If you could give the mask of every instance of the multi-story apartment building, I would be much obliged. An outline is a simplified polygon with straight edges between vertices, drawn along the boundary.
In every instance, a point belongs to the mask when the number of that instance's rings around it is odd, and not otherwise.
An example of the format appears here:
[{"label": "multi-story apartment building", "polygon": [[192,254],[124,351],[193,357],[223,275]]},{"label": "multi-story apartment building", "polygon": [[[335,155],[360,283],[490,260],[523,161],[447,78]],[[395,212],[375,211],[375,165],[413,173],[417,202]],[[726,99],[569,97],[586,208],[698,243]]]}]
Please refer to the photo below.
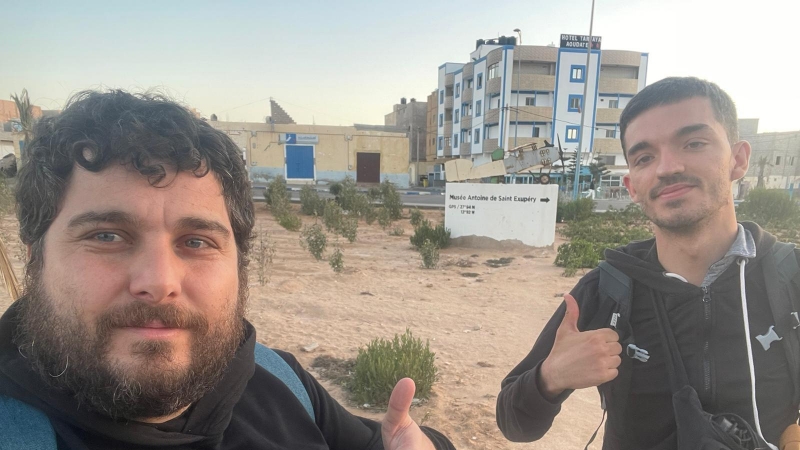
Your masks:
[{"label": "multi-story apartment building", "polygon": [[[444,63],[438,70],[437,158],[457,157],[473,159],[475,166],[491,161],[491,153],[498,148],[509,150],[521,145],[534,142],[541,146],[547,141],[556,143],[559,139],[566,154],[572,154],[577,150],[581,133],[585,133],[582,152],[583,163],[587,164],[598,155],[613,173],[603,181],[616,183],[627,170],[619,139],[619,115],[631,97],[645,87],[649,54],[635,51],[600,50],[600,37],[593,40],[590,60],[587,68],[587,36],[561,35],[561,47],[516,45],[514,38],[487,41],[479,40],[467,63]],[[587,109],[584,122],[580,124],[583,107]],[[582,98],[587,87],[587,99]]]},{"label": "multi-story apartment building", "polygon": [[748,172],[738,185],[734,187],[734,195],[738,198],[743,198],[750,189],[760,187],[771,189],[782,189],[794,191],[800,191],[800,131],[758,133],[758,119],[739,119],[740,138],[749,142],[752,148]]},{"label": "multi-story apartment building", "polygon": [[402,128],[408,133],[409,141],[409,161],[415,162],[428,160],[427,118],[428,112],[427,102],[419,102],[413,98],[409,101],[402,97],[399,104],[395,104],[391,113],[385,115],[384,126]]}]

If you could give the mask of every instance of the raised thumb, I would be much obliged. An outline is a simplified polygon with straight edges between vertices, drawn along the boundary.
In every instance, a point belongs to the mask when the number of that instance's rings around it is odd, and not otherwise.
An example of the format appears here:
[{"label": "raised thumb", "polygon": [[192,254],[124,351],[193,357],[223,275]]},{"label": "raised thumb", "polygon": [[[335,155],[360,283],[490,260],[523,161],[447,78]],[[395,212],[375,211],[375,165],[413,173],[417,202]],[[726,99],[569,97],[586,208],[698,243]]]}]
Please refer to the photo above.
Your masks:
[{"label": "raised thumb", "polygon": [[575,332],[579,332],[578,326],[579,314],[579,307],[573,295],[567,294],[564,296],[564,300],[566,307],[566,312],[559,329],[560,330]]}]

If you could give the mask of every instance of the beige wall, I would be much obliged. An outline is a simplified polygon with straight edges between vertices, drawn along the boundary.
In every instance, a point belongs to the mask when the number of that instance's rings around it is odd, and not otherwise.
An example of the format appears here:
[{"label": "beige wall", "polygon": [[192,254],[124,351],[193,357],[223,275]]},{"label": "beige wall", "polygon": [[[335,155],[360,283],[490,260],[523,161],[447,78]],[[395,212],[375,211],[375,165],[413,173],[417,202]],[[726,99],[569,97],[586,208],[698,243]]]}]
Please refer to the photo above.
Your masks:
[{"label": "beige wall", "polygon": [[354,127],[345,127],[314,125],[274,125],[255,123],[229,122],[208,122],[216,128],[225,131],[239,147],[247,149],[246,159],[253,181],[265,181],[277,175],[283,175],[285,165],[284,144],[279,143],[279,134],[284,133],[313,134],[318,136],[319,142],[315,145],[315,169],[318,181],[336,181],[349,175],[355,178],[357,167],[356,153],[381,153],[381,178],[390,180],[402,187],[408,186],[408,139],[405,134],[358,130]]},{"label": "beige wall", "polygon": [[[0,123],[6,122],[13,118],[14,119],[19,119],[19,114],[15,102],[11,100],[0,100]],[[32,110],[34,118],[38,118],[42,116],[42,111],[40,107],[32,105]]]}]

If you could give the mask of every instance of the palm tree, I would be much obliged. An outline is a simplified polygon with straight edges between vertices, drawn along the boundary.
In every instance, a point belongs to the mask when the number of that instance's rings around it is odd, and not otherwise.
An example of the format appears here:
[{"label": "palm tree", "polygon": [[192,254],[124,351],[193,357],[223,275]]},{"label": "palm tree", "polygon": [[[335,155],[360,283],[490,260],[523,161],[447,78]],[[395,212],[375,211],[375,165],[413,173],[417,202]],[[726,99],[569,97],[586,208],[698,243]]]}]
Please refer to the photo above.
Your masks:
[{"label": "palm tree", "polygon": [[33,109],[29,99],[28,93],[26,89],[23,89],[21,95],[11,94],[11,98],[15,103],[19,114],[19,118],[22,129],[25,144],[29,143],[35,121],[33,114]]},{"label": "palm tree", "polygon": [[764,188],[764,174],[766,166],[772,166],[768,162],[772,159],[765,155],[760,157],[757,163],[758,170],[757,181],[757,188]]}]

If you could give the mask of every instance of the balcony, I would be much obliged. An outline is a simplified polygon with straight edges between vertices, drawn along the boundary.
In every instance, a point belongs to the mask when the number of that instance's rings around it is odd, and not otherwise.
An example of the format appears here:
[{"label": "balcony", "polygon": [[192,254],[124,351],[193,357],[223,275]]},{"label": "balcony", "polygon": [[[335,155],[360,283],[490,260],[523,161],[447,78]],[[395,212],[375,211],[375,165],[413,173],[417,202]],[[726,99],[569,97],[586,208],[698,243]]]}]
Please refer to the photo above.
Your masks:
[{"label": "balcony", "polygon": [[467,130],[471,129],[472,125],[472,116],[462,116],[460,120],[460,129],[464,129]]},{"label": "balcony", "polygon": [[472,63],[468,63],[464,65],[462,75],[462,79],[468,79],[473,76],[474,71],[474,67]]},{"label": "balcony", "polygon": [[445,109],[452,109],[454,101],[453,96],[447,96],[445,97],[445,101],[444,103]]},{"label": "balcony", "polygon": [[496,109],[491,109],[485,112],[484,121],[485,124],[498,124],[499,122],[499,115],[500,109],[498,108],[494,108]]},{"label": "balcony", "polygon": [[593,142],[593,146],[592,150],[595,155],[600,154],[622,154],[621,140],[612,138],[595,138]]},{"label": "balcony", "polygon": [[[550,75],[532,74],[522,74],[520,81],[519,89],[523,91],[554,91],[555,87],[555,76]],[[518,86],[518,75],[512,75],[512,90],[516,91]]]},{"label": "balcony", "polygon": [[443,153],[444,157],[451,157],[452,155],[452,149],[450,145],[445,145],[444,148]]},{"label": "balcony", "polygon": [[472,144],[470,143],[462,143],[460,146],[460,150],[459,155],[462,156],[469,156],[471,153]]},{"label": "balcony", "polygon": [[452,73],[450,73],[445,75],[445,86],[448,87],[452,87],[454,84],[454,74]]},{"label": "balcony", "polygon": [[599,93],[605,93],[624,94],[635,95],[638,91],[638,79],[614,78],[610,78],[601,76],[599,80]]},{"label": "balcony", "polygon": [[598,108],[597,110],[596,123],[600,124],[604,124],[619,123],[621,113],[623,109],[615,108]]},{"label": "balcony", "polygon": [[484,153],[489,152],[491,152],[499,148],[499,142],[497,138],[492,138],[494,139],[485,139],[483,142],[483,151]]},{"label": "balcony", "polygon": [[501,90],[502,86],[502,77],[496,77],[486,81],[485,92],[486,95],[499,94]]},{"label": "balcony", "polygon": [[443,135],[446,137],[451,137],[453,132],[452,129],[453,129],[452,122],[448,121],[449,122],[445,122],[444,127]]},{"label": "balcony", "polygon": [[473,89],[471,88],[465,88],[467,89],[463,89],[460,99],[462,103],[471,102],[473,99]]},{"label": "balcony", "polygon": [[[548,106],[544,107],[524,106],[519,106],[519,122],[552,122],[553,112],[553,108]],[[509,113],[509,119],[511,123],[517,120],[516,107],[515,105],[509,105],[513,108]]]},{"label": "balcony", "polygon": [[641,63],[641,53],[639,52],[619,50],[603,50],[601,57],[601,65],[630,66],[639,67]]}]

